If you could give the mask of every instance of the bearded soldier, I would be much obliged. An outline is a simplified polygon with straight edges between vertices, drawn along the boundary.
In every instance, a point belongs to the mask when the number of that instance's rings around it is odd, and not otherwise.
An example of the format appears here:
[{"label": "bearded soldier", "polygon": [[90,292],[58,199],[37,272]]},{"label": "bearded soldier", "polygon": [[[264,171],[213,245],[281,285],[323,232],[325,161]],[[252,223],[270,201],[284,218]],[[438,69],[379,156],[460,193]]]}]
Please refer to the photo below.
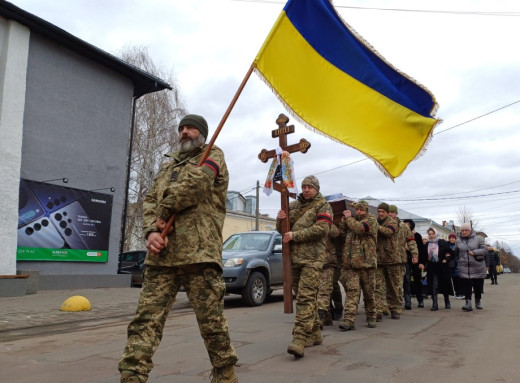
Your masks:
[{"label": "bearded soldier", "polygon": [[366,201],[360,200],[355,206],[355,214],[354,218],[349,210],[345,210],[340,225],[340,230],[347,233],[343,254],[343,266],[340,280],[345,288],[344,321],[339,326],[341,331],[355,330],[355,320],[361,292],[362,289],[368,328],[376,328],[375,285],[375,277],[377,262],[376,245],[377,241],[378,225],[376,217],[368,212],[368,205]]},{"label": "bearded soldier", "polygon": [[[142,288],[135,317],[128,327],[128,340],[119,364],[122,383],[145,383],[153,366],[152,357],[161,340],[166,319],[180,287],[184,287],[195,313],[199,328],[212,365],[212,382],[234,383],[238,381],[234,371],[234,366],[238,359],[230,341],[227,321],[224,316],[224,301],[225,285],[222,278],[222,229],[226,212],[226,199],[229,177],[223,153],[217,146],[213,146],[202,166],[197,166],[206,146],[204,145],[208,132],[207,122],[201,115],[186,115],[179,124],[180,151],[168,156],[172,159],[162,166],[151,190],[146,196],[143,207],[143,225],[148,251],[145,262],[146,266]],[[175,214],[174,224],[167,237],[162,238],[161,233],[166,227],[166,222]]]},{"label": "bearded soldier", "polygon": [[318,179],[314,176],[307,176],[302,183],[302,191],[296,201],[291,202],[289,206],[289,216],[282,209],[277,214],[277,229],[281,234],[281,220],[290,218],[290,231],[283,233],[283,242],[290,245],[292,269],[292,288],[296,295],[296,311],[293,332],[293,340],[286,350],[296,358],[304,357],[304,346],[319,345],[323,341],[321,333],[317,302],[317,295],[320,283],[324,260],[327,235],[333,220],[332,210],[329,204],[319,192],[320,187]]}]

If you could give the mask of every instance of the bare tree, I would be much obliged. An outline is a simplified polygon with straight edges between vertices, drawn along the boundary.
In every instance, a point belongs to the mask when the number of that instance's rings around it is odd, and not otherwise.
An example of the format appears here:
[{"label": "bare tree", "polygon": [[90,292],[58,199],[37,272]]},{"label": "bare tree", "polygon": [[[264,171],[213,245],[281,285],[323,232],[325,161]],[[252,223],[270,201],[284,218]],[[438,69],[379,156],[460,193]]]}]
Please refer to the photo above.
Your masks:
[{"label": "bare tree", "polygon": [[172,152],[176,149],[178,140],[178,124],[180,120],[186,113],[180,93],[173,76],[164,73],[155,66],[145,47],[126,47],[121,54],[121,58],[128,63],[164,80],[172,86],[172,90],[156,92],[145,95],[137,100],[136,105],[135,121],[128,196],[129,200],[124,245],[124,250],[140,249],[144,248],[144,239],[142,231],[142,225],[143,201],[146,194],[152,186],[155,176],[165,159],[164,154]]},{"label": "bare tree", "polygon": [[474,228],[475,231],[478,226],[478,222],[475,218],[471,209],[465,206],[464,206],[460,208],[459,209],[457,213],[457,218],[459,222],[459,225],[463,223],[471,223],[473,230]]}]

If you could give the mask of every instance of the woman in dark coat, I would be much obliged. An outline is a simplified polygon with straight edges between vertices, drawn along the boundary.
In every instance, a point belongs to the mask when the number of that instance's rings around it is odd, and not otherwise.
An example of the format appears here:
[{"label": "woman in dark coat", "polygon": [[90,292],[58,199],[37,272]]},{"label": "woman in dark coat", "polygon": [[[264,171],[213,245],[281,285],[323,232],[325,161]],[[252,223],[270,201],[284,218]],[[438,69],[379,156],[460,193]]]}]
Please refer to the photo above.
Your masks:
[{"label": "woman in dark coat", "polygon": [[425,248],[428,258],[425,268],[427,273],[428,287],[431,294],[433,303],[432,304],[431,311],[438,311],[438,305],[437,294],[439,293],[443,294],[446,310],[451,308],[449,296],[454,294],[451,279],[451,275],[449,267],[449,262],[452,256],[454,255],[447,241],[438,238],[434,228],[429,228],[427,233],[428,235],[428,242],[425,244]]},{"label": "woman in dark coat", "polygon": [[459,276],[462,281],[465,294],[466,303],[461,309],[465,311],[472,311],[471,298],[472,300],[472,289],[475,294],[475,307],[482,310],[481,299],[481,295],[483,290],[484,282],[486,275],[486,267],[485,258],[488,252],[484,239],[476,234],[472,229],[470,223],[463,223],[461,226],[461,232],[455,244],[456,248],[456,253],[459,258]]}]

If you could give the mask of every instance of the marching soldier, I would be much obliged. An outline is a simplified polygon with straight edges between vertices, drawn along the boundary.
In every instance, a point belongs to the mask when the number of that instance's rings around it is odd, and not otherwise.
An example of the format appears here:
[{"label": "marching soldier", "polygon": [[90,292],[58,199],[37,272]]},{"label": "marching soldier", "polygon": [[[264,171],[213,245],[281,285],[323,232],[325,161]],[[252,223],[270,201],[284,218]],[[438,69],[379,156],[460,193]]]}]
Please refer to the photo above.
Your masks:
[{"label": "marching soldier", "polygon": [[376,217],[368,212],[368,205],[366,201],[360,200],[355,206],[355,214],[354,218],[349,210],[345,210],[339,229],[346,233],[346,237],[343,255],[343,266],[340,280],[345,288],[344,321],[338,326],[342,331],[355,330],[355,320],[361,292],[362,289],[368,328],[376,328],[375,285],[375,277],[377,262],[376,245],[377,241],[378,225]]},{"label": "marching soldier", "polygon": [[[398,250],[398,238],[397,234],[398,228],[397,222],[389,215],[389,205],[383,202],[379,205],[377,210],[378,214],[377,264],[376,281],[376,301],[377,319],[382,320],[383,302],[385,298],[388,305],[392,319],[400,319],[399,312],[401,308],[400,303],[399,293],[402,282],[401,266],[402,262],[401,255]],[[383,293],[386,287],[386,294]]]},{"label": "marching soldier", "polygon": [[291,202],[289,206],[289,218],[282,209],[277,214],[277,230],[281,233],[281,220],[290,218],[290,231],[283,233],[283,242],[290,245],[292,269],[292,284],[296,297],[296,311],[293,332],[293,340],[286,350],[296,358],[304,357],[304,349],[306,345],[319,345],[323,342],[318,314],[317,297],[323,267],[327,235],[333,220],[332,208],[319,191],[320,187],[318,179],[314,176],[307,176],[302,183],[302,191],[296,201]]},{"label": "marching soldier", "polygon": [[[397,221],[399,229],[398,232],[398,250],[401,255],[402,262],[401,269],[402,279],[403,283],[401,285],[402,291],[399,295],[401,303],[399,307],[403,307],[403,297],[404,299],[404,305],[405,309],[410,310],[411,308],[411,270],[408,264],[408,260],[407,249],[411,254],[413,264],[418,264],[418,248],[413,234],[409,226],[398,218],[398,208],[394,205],[389,205],[389,213],[391,217]],[[402,309],[397,312],[401,313]]]}]

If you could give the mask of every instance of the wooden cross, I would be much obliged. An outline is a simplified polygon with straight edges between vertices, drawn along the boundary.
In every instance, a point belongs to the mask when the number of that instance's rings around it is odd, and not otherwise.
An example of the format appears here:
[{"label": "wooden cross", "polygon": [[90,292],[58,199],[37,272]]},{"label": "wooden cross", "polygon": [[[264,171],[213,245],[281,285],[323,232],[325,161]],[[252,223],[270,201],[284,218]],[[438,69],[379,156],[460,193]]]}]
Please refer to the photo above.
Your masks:
[{"label": "wooden cross", "polygon": [[[282,113],[275,121],[279,128],[272,131],[272,138],[279,137],[279,147],[284,151],[291,153],[299,151],[303,153],[307,152],[311,145],[307,140],[301,139],[299,143],[287,146],[287,135],[295,132],[294,125],[286,126],[290,119]],[[290,252],[289,244],[282,243],[283,276],[284,280],[283,286],[284,296],[284,313],[293,313],[292,294],[292,278]],[[273,179],[273,189],[281,193],[281,208],[286,214],[287,218],[282,221],[282,236],[290,230],[289,207],[289,197],[296,198],[296,194],[289,192],[282,182],[276,182],[276,179]],[[276,150],[270,150],[262,149],[258,156],[261,161],[265,163],[271,158],[276,157]]]}]

